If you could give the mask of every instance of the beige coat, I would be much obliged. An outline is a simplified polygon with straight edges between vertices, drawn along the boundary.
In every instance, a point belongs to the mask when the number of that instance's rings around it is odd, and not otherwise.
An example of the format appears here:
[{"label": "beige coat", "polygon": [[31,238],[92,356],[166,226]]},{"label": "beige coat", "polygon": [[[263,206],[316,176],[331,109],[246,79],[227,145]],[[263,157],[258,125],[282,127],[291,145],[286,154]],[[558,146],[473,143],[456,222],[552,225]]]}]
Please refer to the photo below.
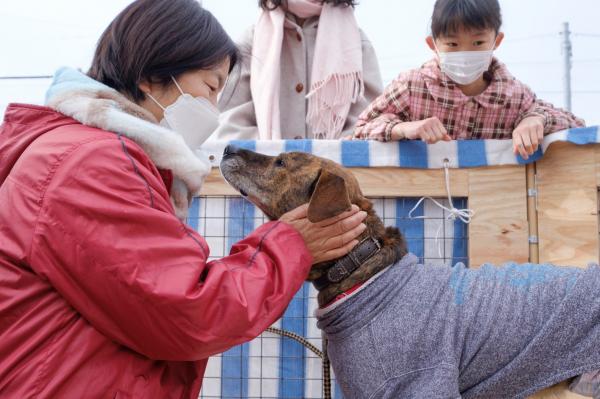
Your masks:
[{"label": "beige coat", "polygon": [[[282,138],[287,139],[313,139],[313,134],[306,122],[307,104],[306,96],[310,85],[310,76],[319,19],[315,17],[307,20],[302,27],[296,24],[291,15],[286,20],[281,58],[281,84],[280,101]],[[250,89],[250,61],[253,39],[253,27],[245,35],[240,44],[242,59],[233,70],[221,95],[218,104],[221,111],[220,125],[211,138],[218,140],[249,140],[259,138],[254,106]],[[361,30],[363,55],[363,76],[365,84],[364,96],[351,106],[348,118],[344,127],[343,136],[351,133],[359,115],[383,90],[379,67],[374,48]]]}]

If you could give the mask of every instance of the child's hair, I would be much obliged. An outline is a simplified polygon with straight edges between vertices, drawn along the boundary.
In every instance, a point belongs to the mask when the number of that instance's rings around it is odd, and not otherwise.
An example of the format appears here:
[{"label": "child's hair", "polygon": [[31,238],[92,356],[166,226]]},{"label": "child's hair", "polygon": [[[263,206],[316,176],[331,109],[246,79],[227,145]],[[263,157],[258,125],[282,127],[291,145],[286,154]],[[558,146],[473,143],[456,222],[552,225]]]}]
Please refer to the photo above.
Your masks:
[{"label": "child's hair", "polygon": [[[259,5],[262,9],[267,10],[273,10],[279,7],[284,3],[285,6],[286,0],[259,0]],[[330,3],[336,6],[340,5],[353,6],[357,5],[357,0],[321,0],[322,3]]]},{"label": "child's hair", "polygon": [[452,35],[463,29],[470,30],[480,30],[493,29],[497,34],[502,24],[502,17],[500,7],[498,0],[437,0],[435,4],[432,18],[431,29],[432,36],[435,38]]}]

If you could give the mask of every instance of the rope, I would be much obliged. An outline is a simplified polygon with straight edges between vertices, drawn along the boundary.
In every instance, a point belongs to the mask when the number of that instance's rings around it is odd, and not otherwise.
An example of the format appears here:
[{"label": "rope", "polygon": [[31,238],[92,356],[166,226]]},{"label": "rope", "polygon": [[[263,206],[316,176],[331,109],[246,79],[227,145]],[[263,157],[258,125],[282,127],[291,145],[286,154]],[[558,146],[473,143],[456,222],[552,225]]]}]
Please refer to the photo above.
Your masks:
[{"label": "rope", "polygon": [[327,340],[323,332],[322,338],[323,346],[323,364],[322,368],[323,372],[323,395],[324,399],[332,399],[331,390],[331,382],[330,367],[330,363],[327,352]]},{"label": "rope", "polygon": [[297,334],[284,330],[272,327],[268,327],[265,331],[283,336],[295,340],[310,350],[323,360],[323,399],[331,399],[331,385],[330,364],[326,349],[327,347],[327,340],[323,336],[323,351],[320,351],[316,346],[312,344],[303,337]]},{"label": "rope", "polygon": [[[449,208],[443,205],[431,197],[422,197],[417,203],[409,212],[408,217],[411,219],[425,219],[425,216],[412,216],[412,214],[425,199],[429,199],[440,208],[448,212],[447,220],[455,221],[457,218],[466,224],[470,223],[472,218],[475,214],[475,211],[468,208],[464,209],[458,209],[454,207],[451,195],[449,171],[449,162],[447,158],[444,161],[445,185],[449,204]],[[439,237],[443,225],[441,222],[436,233],[435,242],[438,248],[438,256],[443,259]]]}]

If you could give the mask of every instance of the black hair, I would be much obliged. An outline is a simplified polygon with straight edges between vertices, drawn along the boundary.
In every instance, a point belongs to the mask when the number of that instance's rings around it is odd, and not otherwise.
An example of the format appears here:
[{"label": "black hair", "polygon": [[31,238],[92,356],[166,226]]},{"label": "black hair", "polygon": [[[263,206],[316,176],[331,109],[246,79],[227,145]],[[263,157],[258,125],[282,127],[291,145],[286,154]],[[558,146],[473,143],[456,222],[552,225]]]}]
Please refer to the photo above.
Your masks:
[{"label": "black hair", "polygon": [[[287,0],[259,0],[259,5],[262,9],[267,10],[273,10],[285,4]],[[321,0],[322,3],[329,3],[335,6],[342,5],[350,6],[354,7],[358,4],[357,0]]]},{"label": "black hair", "polygon": [[144,100],[145,95],[139,88],[139,83],[145,80],[153,83],[170,84],[172,76],[176,77],[184,72],[197,69],[213,69],[229,58],[231,70],[239,58],[238,48],[214,16],[195,0],[137,0],[124,9],[109,25],[100,37],[88,75],[136,101]]},{"label": "black hair", "polygon": [[497,34],[500,30],[502,23],[502,18],[500,6],[498,0],[437,0],[434,6],[431,27],[431,32],[433,37],[448,36],[455,34],[462,29],[471,30],[480,30],[493,29]]}]

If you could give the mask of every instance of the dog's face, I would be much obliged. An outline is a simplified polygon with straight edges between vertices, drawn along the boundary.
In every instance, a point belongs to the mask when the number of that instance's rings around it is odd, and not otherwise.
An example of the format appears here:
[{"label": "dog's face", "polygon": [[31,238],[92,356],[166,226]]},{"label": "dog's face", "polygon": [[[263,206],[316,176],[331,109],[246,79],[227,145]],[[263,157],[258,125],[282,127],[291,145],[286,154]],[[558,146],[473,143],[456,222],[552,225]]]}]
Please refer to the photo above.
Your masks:
[{"label": "dog's face", "polygon": [[359,204],[366,200],[362,195],[357,181],[352,174],[333,162],[310,154],[298,152],[283,153],[276,157],[259,154],[251,151],[228,146],[225,150],[221,165],[221,171],[226,181],[263,211],[270,220],[278,219],[285,213],[305,203],[309,203],[308,218],[313,222],[324,220],[350,209],[351,203]]},{"label": "dog's face", "polygon": [[[267,156],[250,151],[228,146],[225,150],[221,165],[221,171],[225,179],[244,196],[257,206],[272,220],[278,219],[285,213],[294,209],[303,204],[308,203],[308,219],[312,222],[317,222],[337,215],[349,209],[353,203],[368,213],[364,222],[367,228],[357,239],[363,239],[370,236],[382,242],[382,248],[377,254],[364,263],[347,278],[338,284],[333,284],[320,291],[318,299],[320,306],[328,303],[338,294],[367,279],[384,268],[398,261],[407,252],[405,243],[398,229],[390,227],[386,228],[375,212],[370,201],[364,197],[353,174],[334,162],[306,153],[294,152],[281,154],[277,157]],[[314,264],[307,278],[309,282],[321,277],[336,260]]]}]

